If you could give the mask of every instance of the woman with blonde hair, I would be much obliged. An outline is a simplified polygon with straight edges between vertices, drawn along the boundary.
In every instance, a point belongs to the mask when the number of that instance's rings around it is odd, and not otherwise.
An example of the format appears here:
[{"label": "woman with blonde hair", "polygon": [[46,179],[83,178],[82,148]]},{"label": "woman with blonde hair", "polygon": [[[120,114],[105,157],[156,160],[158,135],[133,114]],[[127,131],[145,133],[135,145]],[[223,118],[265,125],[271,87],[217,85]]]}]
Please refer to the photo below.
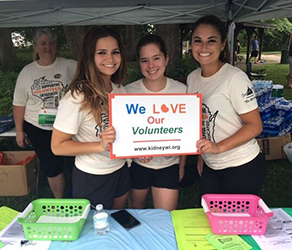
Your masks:
[{"label": "woman with blonde hair", "polygon": [[[16,141],[20,147],[25,147],[28,138],[37,154],[40,164],[40,169],[47,176],[49,184],[55,198],[61,198],[64,196],[65,180],[63,169],[64,162],[64,157],[58,157],[53,154],[51,150],[50,144],[52,133],[53,117],[58,107],[60,101],[65,91],[68,87],[72,80],[76,69],[76,61],[64,58],[56,57],[57,43],[57,35],[50,29],[46,28],[42,28],[37,30],[33,38],[34,56],[35,61],[29,64],[23,68],[18,77],[14,93],[13,108],[16,130]],[[45,116],[50,113],[53,116]]]}]

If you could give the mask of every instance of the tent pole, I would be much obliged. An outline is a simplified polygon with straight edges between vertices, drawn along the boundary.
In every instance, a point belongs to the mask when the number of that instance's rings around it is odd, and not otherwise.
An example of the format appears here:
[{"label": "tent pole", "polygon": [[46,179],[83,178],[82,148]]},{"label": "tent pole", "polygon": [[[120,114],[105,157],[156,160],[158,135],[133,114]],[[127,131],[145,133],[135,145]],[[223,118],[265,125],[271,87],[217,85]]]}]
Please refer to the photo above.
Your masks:
[{"label": "tent pole", "polygon": [[259,28],[259,39],[260,37],[259,46],[259,54],[258,59],[260,62],[261,58],[263,43],[264,34],[264,30],[263,28]]},{"label": "tent pole", "polygon": [[228,18],[227,22],[228,32],[228,43],[230,54],[230,62],[233,66],[234,64],[234,33],[235,27],[236,27],[234,22],[233,22],[231,18],[232,18],[232,4],[233,6],[232,0],[229,0],[228,9]]},{"label": "tent pole", "polygon": [[234,22],[230,22],[232,23],[229,23],[228,28],[228,44],[230,52],[230,56],[231,62],[230,62],[233,66],[234,64],[234,31],[236,27],[235,23]]}]

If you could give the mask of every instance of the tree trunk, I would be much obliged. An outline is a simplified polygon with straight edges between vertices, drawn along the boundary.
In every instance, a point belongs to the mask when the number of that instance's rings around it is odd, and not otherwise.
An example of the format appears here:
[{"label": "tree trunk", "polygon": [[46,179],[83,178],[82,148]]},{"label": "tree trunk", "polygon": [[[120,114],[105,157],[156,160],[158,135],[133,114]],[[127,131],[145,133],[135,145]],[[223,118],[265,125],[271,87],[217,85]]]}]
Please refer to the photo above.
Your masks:
[{"label": "tree trunk", "polygon": [[11,36],[11,30],[8,28],[0,28],[0,51],[1,59],[4,69],[10,71],[14,70],[16,61],[17,58],[15,53]]},{"label": "tree trunk", "polygon": [[72,58],[76,60],[78,60],[79,54],[82,44],[83,38],[85,34],[89,27],[83,26],[63,26],[66,38],[69,48],[70,53]]},{"label": "tree trunk", "polygon": [[136,60],[136,52],[137,34],[137,26],[135,25],[127,25],[126,28],[126,39],[125,43],[127,52],[127,60],[128,62],[132,62]]},{"label": "tree trunk", "polygon": [[165,42],[168,53],[170,59],[167,71],[171,76],[171,73],[180,59],[180,39],[179,24],[161,24],[159,25],[155,25],[157,35],[161,36],[161,37]]}]

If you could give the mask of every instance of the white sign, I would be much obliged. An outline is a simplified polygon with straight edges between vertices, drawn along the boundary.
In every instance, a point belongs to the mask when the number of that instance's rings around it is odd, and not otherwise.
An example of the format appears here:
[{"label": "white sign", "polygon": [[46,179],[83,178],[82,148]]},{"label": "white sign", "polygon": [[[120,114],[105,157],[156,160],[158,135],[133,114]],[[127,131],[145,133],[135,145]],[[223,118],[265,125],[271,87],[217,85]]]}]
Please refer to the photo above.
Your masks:
[{"label": "white sign", "polygon": [[109,94],[110,121],[110,125],[114,127],[116,131],[116,139],[111,148],[111,158],[126,158],[148,156],[157,156],[197,154],[199,153],[196,146],[196,141],[202,138],[202,101],[201,94]]}]

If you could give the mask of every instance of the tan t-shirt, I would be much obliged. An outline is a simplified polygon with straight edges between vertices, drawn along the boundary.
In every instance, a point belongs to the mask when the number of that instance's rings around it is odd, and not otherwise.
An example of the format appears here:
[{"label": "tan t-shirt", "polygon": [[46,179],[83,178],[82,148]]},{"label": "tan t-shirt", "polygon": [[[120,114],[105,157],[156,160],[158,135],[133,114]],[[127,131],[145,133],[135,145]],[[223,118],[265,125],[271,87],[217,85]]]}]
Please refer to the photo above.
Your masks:
[{"label": "tan t-shirt", "polygon": [[[147,93],[151,94],[151,93],[155,94],[172,93],[186,93],[186,85],[173,79],[167,78],[167,82],[165,88],[158,92],[153,92],[147,89],[143,83],[143,79],[141,79],[130,84],[126,86],[126,89],[128,93]],[[143,163],[139,161],[140,160],[134,158],[133,161],[142,166],[153,169],[160,169],[171,166],[172,165],[177,164],[181,161],[179,156],[162,156],[160,157],[153,157],[153,159],[148,163]]]},{"label": "tan t-shirt", "polygon": [[13,104],[15,106],[25,106],[25,111],[24,120],[33,125],[39,128],[47,130],[52,130],[52,126],[44,126],[39,124],[38,116],[41,109],[49,109],[56,110],[65,91],[71,82],[74,76],[76,68],[76,61],[69,59],[61,58],[57,57],[54,63],[48,66],[40,66],[37,62],[33,62],[23,68],[18,77],[14,93]]},{"label": "tan t-shirt", "polygon": [[[202,104],[203,120],[202,118],[203,137],[214,142],[219,142],[229,137],[238,131],[244,125],[239,115],[247,113],[258,108],[256,97],[251,83],[246,74],[239,69],[226,63],[217,73],[210,77],[202,77],[200,68],[190,73],[187,79],[188,93],[202,93]],[[234,167],[239,166],[248,162],[255,158],[258,154],[260,149],[256,140],[251,138],[251,140],[235,148],[219,154],[202,154],[203,159],[208,166],[213,169],[223,169],[227,167]]]},{"label": "tan t-shirt", "polygon": [[[102,114],[102,123],[101,128],[97,125],[92,115],[87,112],[86,110],[80,111],[81,104],[80,103],[83,99],[83,95],[79,95],[75,94],[76,99],[74,99],[70,93],[67,93],[61,101],[58,110],[56,119],[54,124],[54,128],[65,133],[73,134],[73,140],[81,142],[101,142],[100,133],[108,126],[109,120],[108,114]],[[124,159],[110,159],[110,151],[84,155],[79,155],[75,157],[75,164],[77,168],[86,173],[100,175],[109,174],[121,168],[125,164],[126,160]],[[113,89],[112,93],[126,93],[126,92],[123,86],[119,87],[115,84],[111,84]]]}]

